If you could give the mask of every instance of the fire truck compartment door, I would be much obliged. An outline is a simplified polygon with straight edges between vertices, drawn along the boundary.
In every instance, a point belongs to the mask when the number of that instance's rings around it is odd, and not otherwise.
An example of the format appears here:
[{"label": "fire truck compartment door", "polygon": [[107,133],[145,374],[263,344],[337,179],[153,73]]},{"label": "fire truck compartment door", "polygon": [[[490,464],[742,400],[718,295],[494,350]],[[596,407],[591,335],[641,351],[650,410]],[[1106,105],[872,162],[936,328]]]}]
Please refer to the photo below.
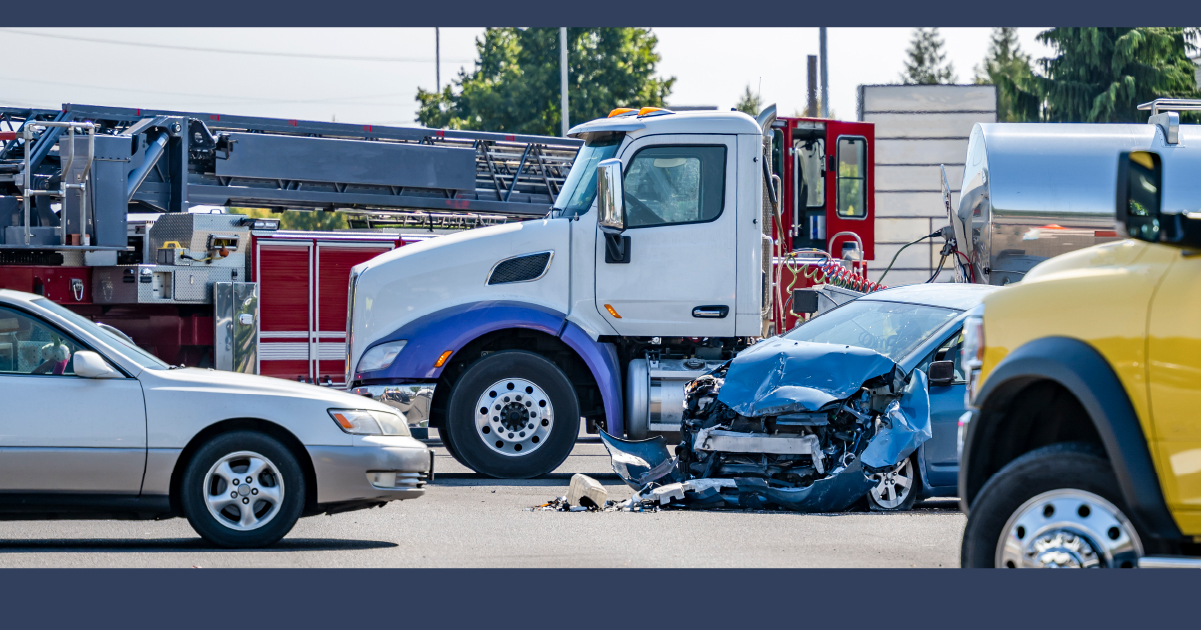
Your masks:
[{"label": "fire truck compartment door", "polygon": [[734,336],[735,318],[730,312],[735,307],[738,156],[735,135],[662,135],[643,137],[627,145],[620,156],[623,163],[626,228],[622,236],[629,237],[629,263],[606,263],[604,238],[597,237],[595,256],[595,295],[598,311],[621,336]]}]

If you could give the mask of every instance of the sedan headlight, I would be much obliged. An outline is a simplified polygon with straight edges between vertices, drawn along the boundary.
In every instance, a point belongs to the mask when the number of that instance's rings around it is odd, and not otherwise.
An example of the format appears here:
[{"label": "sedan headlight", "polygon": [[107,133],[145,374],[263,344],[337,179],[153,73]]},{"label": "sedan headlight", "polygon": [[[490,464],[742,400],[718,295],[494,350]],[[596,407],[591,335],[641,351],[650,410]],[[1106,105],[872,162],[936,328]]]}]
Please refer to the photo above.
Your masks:
[{"label": "sedan headlight", "polygon": [[378,345],[371,348],[361,358],[356,371],[360,373],[384,369],[392,365],[398,355],[407,344],[407,340],[399,340]]},{"label": "sedan headlight", "polygon": [[360,435],[380,435],[409,436],[410,432],[404,418],[398,414],[389,412],[368,410],[340,409],[331,409],[327,411],[338,426],[346,433]]}]

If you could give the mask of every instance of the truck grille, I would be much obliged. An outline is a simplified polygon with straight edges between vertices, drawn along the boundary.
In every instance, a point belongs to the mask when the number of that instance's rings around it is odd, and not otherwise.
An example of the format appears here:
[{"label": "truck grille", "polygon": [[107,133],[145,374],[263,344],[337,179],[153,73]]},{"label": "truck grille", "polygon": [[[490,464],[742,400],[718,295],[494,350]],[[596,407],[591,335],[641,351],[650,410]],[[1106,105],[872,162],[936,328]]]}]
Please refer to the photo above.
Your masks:
[{"label": "truck grille", "polygon": [[544,275],[550,263],[553,252],[547,251],[519,256],[503,260],[495,265],[488,277],[487,284],[492,285],[536,280]]}]

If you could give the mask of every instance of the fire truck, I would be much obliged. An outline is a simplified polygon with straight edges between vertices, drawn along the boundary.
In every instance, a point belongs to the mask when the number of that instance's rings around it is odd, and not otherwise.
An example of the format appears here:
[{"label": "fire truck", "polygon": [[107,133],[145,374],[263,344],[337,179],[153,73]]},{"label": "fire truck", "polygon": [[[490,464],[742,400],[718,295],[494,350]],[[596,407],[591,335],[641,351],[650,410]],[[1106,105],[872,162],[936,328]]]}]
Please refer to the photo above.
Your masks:
[{"label": "fire truck", "polygon": [[[562,185],[581,141],[551,137],[347,124],[68,104],[57,110],[0,108],[0,287],[40,294],[94,320],[114,327],[168,363],[250,372],[337,387],[344,386],[347,284],[350,268],[379,254],[447,232],[545,215]],[[278,221],[219,212],[230,207],[348,211],[355,231],[309,232],[278,230]],[[197,212],[215,206],[219,213]]]}]

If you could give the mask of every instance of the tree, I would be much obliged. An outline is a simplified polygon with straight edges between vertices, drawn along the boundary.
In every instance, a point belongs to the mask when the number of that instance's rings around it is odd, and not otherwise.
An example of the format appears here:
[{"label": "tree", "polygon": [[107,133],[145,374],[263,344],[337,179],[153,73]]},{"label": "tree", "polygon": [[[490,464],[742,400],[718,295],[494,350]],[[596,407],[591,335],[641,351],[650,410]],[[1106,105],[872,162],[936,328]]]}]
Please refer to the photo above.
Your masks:
[{"label": "tree", "polygon": [[271,218],[280,220],[280,229],[289,230],[316,231],[329,231],[350,229],[345,213],[338,211],[287,211],[275,213],[263,208],[249,208],[231,207],[227,211],[232,214],[246,215],[255,218]]},{"label": "tree", "polygon": [[988,53],[982,64],[975,69],[975,83],[980,84],[993,84],[997,91],[997,119],[1002,122],[1022,122],[1037,121],[1040,113],[1040,100],[1033,91],[1033,75],[1030,56],[1021,50],[1017,37],[1017,29],[1012,27],[1000,27],[993,30]]},{"label": "tree", "polygon": [[1035,77],[1034,83],[1043,102],[1043,120],[1055,122],[1145,122],[1149,113],[1137,111],[1137,105],[1161,97],[1194,98],[1198,97],[1195,64],[1188,57],[1196,50],[1197,28],[1097,28],[1064,27],[1048,29],[1037,37],[1054,48],[1057,55],[1040,61],[1045,77]]},{"label": "tree", "polygon": [[762,102],[761,95],[752,92],[750,84],[747,84],[743,93],[735,107],[736,110],[747,114],[753,117],[757,117],[762,107]]},{"label": "tree", "polygon": [[903,84],[931,84],[954,83],[958,80],[952,63],[948,62],[943,66],[946,56],[943,50],[944,43],[939,34],[938,28],[915,28],[907,54],[908,59],[905,63],[905,70],[900,77]]},{"label": "tree", "polygon": [[[472,72],[461,71],[441,92],[418,91],[418,122],[428,127],[496,131],[557,136],[561,126],[559,29],[555,28],[489,28],[476,44],[479,57]],[[569,122],[582,122],[606,116],[616,107],[663,106],[676,78],[654,78],[660,56],[655,50],[657,39],[648,28],[568,28]]]}]

